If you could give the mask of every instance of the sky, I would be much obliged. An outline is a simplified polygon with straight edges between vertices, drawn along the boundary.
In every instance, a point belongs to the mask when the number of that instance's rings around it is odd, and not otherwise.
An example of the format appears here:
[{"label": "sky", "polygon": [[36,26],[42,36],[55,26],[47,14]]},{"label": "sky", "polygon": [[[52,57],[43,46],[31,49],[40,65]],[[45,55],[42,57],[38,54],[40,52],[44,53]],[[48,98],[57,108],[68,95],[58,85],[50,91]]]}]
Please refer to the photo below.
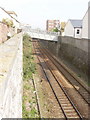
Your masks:
[{"label": "sky", "polygon": [[84,16],[88,8],[88,4],[89,0],[0,0],[0,6],[9,11],[11,10],[12,12],[12,10],[16,12],[18,16],[19,21],[22,23],[26,24],[30,24],[32,28],[37,28],[46,29],[46,20],[57,19],[61,21],[59,22],[63,22],[63,21],[67,22],[69,18],[70,19],[82,19]]}]

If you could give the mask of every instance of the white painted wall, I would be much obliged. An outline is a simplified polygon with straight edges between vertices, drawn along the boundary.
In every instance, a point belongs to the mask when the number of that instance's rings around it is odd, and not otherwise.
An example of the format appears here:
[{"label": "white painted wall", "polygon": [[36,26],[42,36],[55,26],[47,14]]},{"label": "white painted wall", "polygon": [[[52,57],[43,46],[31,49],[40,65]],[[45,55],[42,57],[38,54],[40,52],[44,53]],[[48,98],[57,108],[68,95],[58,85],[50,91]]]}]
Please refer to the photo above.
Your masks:
[{"label": "white painted wall", "polygon": [[[68,21],[65,27],[64,36],[68,36],[77,38],[81,38],[82,36],[82,28],[74,28],[70,21]],[[78,30],[80,31],[78,35],[77,33],[77,29]]]},{"label": "white painted wall", "polygon": [[90,39],[90,2],[89,0],[88,7],[88,39]]},{"label": "white painted wall", "polygon": [[65,27],[65,36],[69,36],[74,37],[74,29],[70,21],[68,21]]},{"label": "white painted wall", "polygon": [[19,29],[19,24],[20,23],[16,22],[17,21],[12,19],[15,27],[15,33],[17,33],[17,29]]},{"label": "white painted wall", "polygon": [[12,17],[16,19],[15,21],[14,19],[12,19],[14,24],[17,28],[19,28],[19,24],[16,20],[19,20],[18,19],[18,17],[12,14]]},{"label": "white painted wall", "polygon": [[32,37],[30,38],[36,38],[40,39],[49,40],[57,41],[57,35],[46,34],[42,33],[38,33],[29,31],[30,32],[26,32]]},{"label": "white painted wall", "polygon": [[82,30],[82,38],[88,38],[88,10],[83,18],[82,27],[83,25]]},{"label": "white painted wall", "polygon": [[90,0],[88,4],[88,9],[84,17],[83,18],[83,23],[82,34],[82,38],[85,38],[90,39]]},{"label": "white painted wall", "polygon": [[[75,28],[74,33],[75,31],[75,38],[81,38],[82,36],[82,28]],[[77,34],[77,30],[79,30],[79,34]]]}]

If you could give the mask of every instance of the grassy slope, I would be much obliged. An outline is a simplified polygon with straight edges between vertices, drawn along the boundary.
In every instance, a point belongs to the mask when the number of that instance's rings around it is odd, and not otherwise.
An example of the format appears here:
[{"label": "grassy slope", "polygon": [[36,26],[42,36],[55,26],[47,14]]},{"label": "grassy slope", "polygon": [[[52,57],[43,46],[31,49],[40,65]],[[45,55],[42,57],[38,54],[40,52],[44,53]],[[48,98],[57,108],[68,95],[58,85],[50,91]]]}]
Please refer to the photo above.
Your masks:
[{"label": "grassy slope", "polygon": [[35,74],[36,66],[35,68],[35,63],[33,62],[34,60],[32,53],[32,47],[31,38],[28,36],[30,35],[24,34],[23,39],[23,104],[22,108],[23,108],[22,114],[23,118],[37,118],[38,116],[37,104],[36,102],[35,91],[32,80],[33,80],[33,74]]}]

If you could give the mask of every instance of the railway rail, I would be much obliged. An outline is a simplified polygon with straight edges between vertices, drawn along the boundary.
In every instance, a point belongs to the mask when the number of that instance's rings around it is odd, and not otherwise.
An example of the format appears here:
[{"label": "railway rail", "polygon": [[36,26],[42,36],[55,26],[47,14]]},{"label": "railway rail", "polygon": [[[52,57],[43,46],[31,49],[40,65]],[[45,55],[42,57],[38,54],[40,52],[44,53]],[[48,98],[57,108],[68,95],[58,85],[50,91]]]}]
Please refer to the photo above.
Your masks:
[{"label": "railway rail", "polygon": [[82,97],[90,107],[90,91],[81,84],[68,70],[61,64],[60,63],[60,62],[55,59],[47,49],[43,48],[42,47],[42,51],[46,54],[45,55],[49,56],[48,57],[53,63],[62,74],[63,76],[64,74],[64,76],[68,81],[74,88]]},{"label": "railway rail", "polygon": [[34,45],[35,52],[37,55],[38,60],[41,66],[46,77],[49,84],[56,99],[60,107],[65,118],[65,120],[69,120],[74,118],[75,120],[75,118],[79,120],[83,120],[83,117],[74,104],[69,96],[60,82],[58,82],[58,80],[55,76],[55,74],[51,71],[53,71],[50,67],[48,63],[47,65],[47,61],[48,61],[44,54],[43,50],[41,50],[39,45],[38,44],[36,40],[33,41],[33,47]]}]

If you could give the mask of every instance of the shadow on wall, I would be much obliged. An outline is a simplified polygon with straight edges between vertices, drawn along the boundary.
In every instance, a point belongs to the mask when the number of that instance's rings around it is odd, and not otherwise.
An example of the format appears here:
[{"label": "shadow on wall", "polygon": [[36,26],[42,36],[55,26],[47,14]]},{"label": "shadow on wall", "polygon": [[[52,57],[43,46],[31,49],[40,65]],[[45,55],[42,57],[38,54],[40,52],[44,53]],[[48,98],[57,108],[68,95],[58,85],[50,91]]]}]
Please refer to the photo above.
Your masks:
[{"label": "shadow on wall", "polygon": [[41,45],[42,45],[51,52],[54,56],[60,60],[61,60],[73,70],[73,71],[82,73],[83,74],[85,78],[83,79],[88,80],[88,50],[87,52],[88,48],[88,39],[77,39],[69,37],[63,37],[59,36],[58,38],[58,42],[51,41],[41,40],[40,39]]}]

